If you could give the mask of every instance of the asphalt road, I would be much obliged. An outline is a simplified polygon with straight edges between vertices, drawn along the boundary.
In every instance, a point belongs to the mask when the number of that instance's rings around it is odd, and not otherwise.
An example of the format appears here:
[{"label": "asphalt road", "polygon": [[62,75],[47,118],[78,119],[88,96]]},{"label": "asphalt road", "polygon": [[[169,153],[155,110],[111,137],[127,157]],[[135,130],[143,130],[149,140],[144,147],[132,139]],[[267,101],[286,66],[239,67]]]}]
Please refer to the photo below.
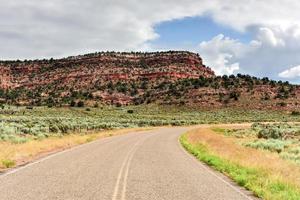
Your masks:
[{"label": "asphalt road", "polygon": [[7,200],[103,200],[140,200],[144,199],[149,200],[216,200],[220,199],[227,200],[235,200],[252,199],[249,195],[233,184],[221,175],[209,169],[184,151],[178,141],[178,137],[188,129],[182,128],[163,128],[155,130],[139,133],[131,133],[124,135],[107,138],[74,148],[61,153],[56,154],[0,176],[0,200]]}]

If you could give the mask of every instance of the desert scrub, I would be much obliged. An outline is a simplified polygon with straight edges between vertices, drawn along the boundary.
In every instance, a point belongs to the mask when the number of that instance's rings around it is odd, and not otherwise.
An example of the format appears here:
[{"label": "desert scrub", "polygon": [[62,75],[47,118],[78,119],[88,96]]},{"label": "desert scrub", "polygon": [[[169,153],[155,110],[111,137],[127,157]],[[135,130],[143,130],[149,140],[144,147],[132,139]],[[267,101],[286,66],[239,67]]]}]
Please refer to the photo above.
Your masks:
[{"label": "desert scrub", "polygon": [[226,136],[229,136],[239,138],[247,138],[255,136],[256,132],[251,129],[232,129],[216,127],[213,127],[210,129],[217,133],[222,134]]},{"label": "desert scrub", "polygon": [[280,155],[281,158],[292,161],[298,164],[300,164],[300,146],[295,146],[290,148],[284,152],[283,151]]},{"label": "desert scrub", "polygon": [[300,136],[300,126],[295,124],[293,125],[286,123],[280,123],[268,124],[254,123],[251,128],[255,131],[257,132],[257,136],[258,138],[271,139],[280,139],[295,138]]},{"label": "desert scrub", "polygon": [[279,123],[269,123],[265,124],[259,123],[253,123],[251,128],[241,129],[224,128],[216,127],[212,127],[211,130],[215,132],[223,135],[240,139],[235,143],[251,148],[269,151],[278,154],[280,158],[291,161],[295,163],[300,164],[300,128],[299,124]]},{"label": "desert scrub", "polygon": [[256,140],[252,142],[245,143],[244,145],[247,147],[251,147],[251,148],[267,150],[272,152],[276,152],[279,153],[283,152],[285,148],[286,148],[294,142],[290,141],[286,141],[275,139],[269,139],[267,140]]},{"label": "desert scrub", "polygon": [[295,185],[291,183],[275,178],[270,171],[259,168],[255,168],[232,161],[224,158],[216,154],[205,145],[201,143],[190,143],[187,137],[187,134],[185,134],[180,137],[180,141],[183,146],[187,151],[193,155],[199,160],[207,164],[217,170],[227,175],[241,186],[249,190],[253,191],[255,195],[263,199],[270,200],[300,200],[300,189]]},{"label": "desert scrub", "polygon": [[292,161],[298,164],[300,164],[300,155],[298,154],[286,152],[284,152],[280,154],[280,157],[284,159]]},{"label": "desert scrub", "polygon": [[[34,107],[34,109],[27,109],[24,107],[12,107],[5,106],[5,110],[0,113],[0,141],[5,141],[12,136],[21,137],[39,140],[50,136],[63,135],[67,135],[71,133],[84,133],[103,130],[126,128],[157,126],[176,126],[201,124],[238,123],[258,121],[262,122],[267,121],[300,121],[299,117],[293,116],[285,113],[274,111],[267,111],[230,109],[206,110],[195,108],[191,108],[180,106],[157,105],[149,104],[150,105],[128,106],[120,107],[99,105],[99,107],[91,108],[86,112],[86,108],[71,108],[61,107],[57,108],[39,107]],[[238,133],[237,136],[242,134]]]},{"label": "desert scrub", "polygon": [[9,159],[5,159],[1,161],[2,165],[6,168],[10,168],[15,166],[16,162],[15,164],[15,161]]}]

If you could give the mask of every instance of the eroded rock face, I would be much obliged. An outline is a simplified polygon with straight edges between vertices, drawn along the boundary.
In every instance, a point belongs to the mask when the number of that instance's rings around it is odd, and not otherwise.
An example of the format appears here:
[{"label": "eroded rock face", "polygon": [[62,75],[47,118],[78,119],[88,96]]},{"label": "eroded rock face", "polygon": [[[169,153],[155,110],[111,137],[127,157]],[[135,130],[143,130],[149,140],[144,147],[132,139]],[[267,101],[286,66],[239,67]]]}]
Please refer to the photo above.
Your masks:
[{"label": "eroded rock face", "polygon": [[98,103],[121,105],[134,105],[150,103],[197,106],[207,108],[234,107],[245,109],[270,109],[296,111],[300,110],[300,86],[291,85],[274,81],[261,79],[247,75],[217,77],[212,70],[204,65],[199,55],[188,52],[171,51],[169,52],[147,53],[98,53],[55,60],[19,61],[0,61],[0,103],[7,103],[25,105],[69,105],[73,101],[85,101],[86,106]]},{"label": "eroded rock face", "polygon": [[71,57],[57,60],[48,60],[17,62],[4,62],[0,63],[0,88],[5,89],[9,89],[21,88],[31,89],[43,86],[49,85],[60,88],[67,87],[71,87],[75,89],[87,89],[92,88],[102,82],[113,81],[127,81],[147,79],[154,81],[158,79],[176,80],[183,78],[198,78],[200,75],[207,78],[215,76],[214,72],[209,68],[203,65],[202,60],[197,54],[186,52],[161,52],[157,53],[99,53],[82,56]]},{"label": "eroded rock face", "polygon": [[0,88],[4,89],[8,89],[8,88],[12,87],[13,84],[11,80],[11,71],[9,67],[7,67],[1,66],[0,69]]}]

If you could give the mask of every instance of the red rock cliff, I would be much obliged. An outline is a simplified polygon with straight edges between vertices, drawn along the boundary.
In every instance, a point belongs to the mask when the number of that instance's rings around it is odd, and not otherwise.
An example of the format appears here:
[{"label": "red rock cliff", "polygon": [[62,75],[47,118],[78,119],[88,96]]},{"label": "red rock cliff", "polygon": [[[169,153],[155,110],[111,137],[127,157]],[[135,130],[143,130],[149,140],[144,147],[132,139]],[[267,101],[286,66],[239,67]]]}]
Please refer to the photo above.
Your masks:
[{"label": "red rock cliff", "polygon": [[214,72],[209,68],[203,65],[202,60],[197,54],[186,52],[173,52],[146,53],[98,53],[72,57],[56,60],[43,60],[20,62],[0,62],[0,88],[4,89],[21,87],[30,88],[34,88],[38,86],[53,85],[58,87],[71,86],[78,89],[83,88],[87,88],[93,86],[99,82],[125,80],[134,80],[147,78],[153,80],[160,79],[166,79],[197,78],[200,76],[209,77],[215,76]]}]

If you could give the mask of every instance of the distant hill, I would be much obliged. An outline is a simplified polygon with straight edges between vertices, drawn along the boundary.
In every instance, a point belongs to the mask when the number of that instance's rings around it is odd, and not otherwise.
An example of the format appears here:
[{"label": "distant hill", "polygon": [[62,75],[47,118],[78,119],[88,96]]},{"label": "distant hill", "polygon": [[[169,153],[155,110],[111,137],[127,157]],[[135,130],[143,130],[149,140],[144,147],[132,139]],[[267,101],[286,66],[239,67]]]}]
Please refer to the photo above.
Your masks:
[{"label": "distant hill", "polygon": [[57,59],[26,61],[0,61],[0,102],[5,103],[24,105],[38,105],[59,106],[67,105],[76,106],[80,102],[80,107],[84,104],[94,105],[103,104],[112,104],[119,105],[152,103],[196,106],[205,108],[236,107],[255,109],[274,109],[296,111],[300,110],[300,87],[286,82],[277,82],[265,78],[261,79],[247,75],[227,76],[216,76],[212,70],[204,65],[199,55],[194,53],[183,51],[171,51],[167,52],[137,53],[100,52],[81,56],[75,56],[62,59]]}]

